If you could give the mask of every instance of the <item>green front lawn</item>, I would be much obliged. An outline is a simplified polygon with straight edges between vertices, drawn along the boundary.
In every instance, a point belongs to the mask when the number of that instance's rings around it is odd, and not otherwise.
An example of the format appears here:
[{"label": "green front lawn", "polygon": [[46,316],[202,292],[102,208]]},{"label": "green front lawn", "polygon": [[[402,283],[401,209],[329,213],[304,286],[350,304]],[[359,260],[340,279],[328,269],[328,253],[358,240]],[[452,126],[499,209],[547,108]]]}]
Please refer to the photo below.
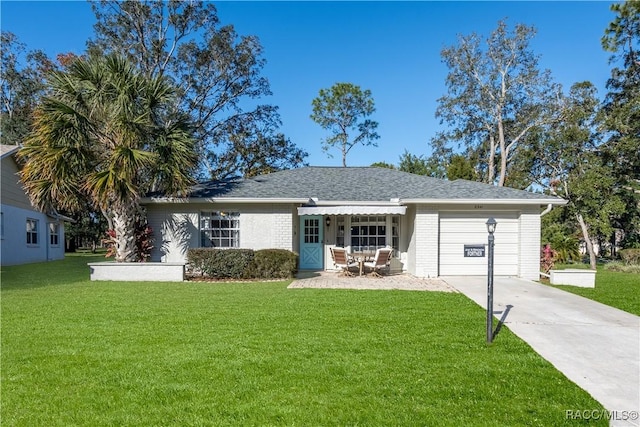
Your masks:
[{"label": "green front lawn", "polygon": [[[6,426],[283,425],[443,425],[458,426],[577,425],[581,422],[565,418],[566,411],[603,409],[600,405],[504,327],[491,347],[485,344],[485,312],[461,294],[428,292],[286,289],[288,282],[236,284],[184,283],[131,283],[89,282],[86,262],[96,258],[74,256],[60,262],[2,268],[2,303],[1,420]],[[603,419],[592,425],[608,425]]]},{"label": "green front lawn", "polygon": [[[588,298],[633,314],[640,315],[640,274],[610,271],[603,268],[603,266],[598,266],[596,277],[596,281],[595,288],[586,288],[562,285],[553,286],[561,289]],[[572,265],[566,267],[575,268],[577,266]]]}]

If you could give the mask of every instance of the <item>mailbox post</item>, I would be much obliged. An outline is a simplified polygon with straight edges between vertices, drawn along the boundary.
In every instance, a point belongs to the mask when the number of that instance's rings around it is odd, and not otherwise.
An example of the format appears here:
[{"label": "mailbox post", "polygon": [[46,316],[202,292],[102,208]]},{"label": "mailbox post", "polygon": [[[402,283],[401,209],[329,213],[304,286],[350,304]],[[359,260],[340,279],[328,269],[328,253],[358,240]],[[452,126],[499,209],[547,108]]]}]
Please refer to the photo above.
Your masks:
[{"label": "mailbox post", "polygon": [[492,343],[493,339],[493,297],[494,253],[494,234],[497,223],[493,217],[492,217],[487,220],[486,224],[488,233],[488,270],[487,303],[487,319],[486,323],[487,329],[487,343]]}]

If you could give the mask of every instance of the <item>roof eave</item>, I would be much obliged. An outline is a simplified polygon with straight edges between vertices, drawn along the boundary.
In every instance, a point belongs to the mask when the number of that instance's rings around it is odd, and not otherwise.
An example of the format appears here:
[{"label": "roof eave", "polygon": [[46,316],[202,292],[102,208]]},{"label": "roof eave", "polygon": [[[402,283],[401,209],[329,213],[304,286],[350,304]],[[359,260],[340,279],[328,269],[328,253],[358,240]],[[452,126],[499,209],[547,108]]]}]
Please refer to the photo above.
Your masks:
[{"label": "roof eave", "polygon": [[20,146],[15,146],[15,148],[13,148],[6,152],[1,155],[0,159],[3,159],[12,155],[16,153],[20,148]]},{"label": "roof eave", "polygon": [[382,200],[376,201],[349,200],[321,200],[312,197],[309,203],[316,206],[399,206],[404,204],[398,199],[391,199],[387,201]]},{"label": "roof eave", "polygon": [[143,204],[168,203],[173,203],[177,204],[184,203],[260,203],[308,203],[310,199],[306,198],[259,198],[229,197],[205,197],[201,198],[193,197],[184,198],[178,197],[146,197],[141,199],[140,203]]},{"label": "roof eave", "polygon": [[60,214],[56,212],[48,212],[50,213],[46,213],[47,217],[48,217],[54,220],[68,222],[72,223],[76,223],[76,220],[70,217]]},{"label": "roof eave", "polygon": [[403,204],[442,204],[446,205],[463,204],[501,205],[509,204],[524,205],[546,205],[550,204],[555,205],[564,205],[568,203],[568,201],[563,199],[557,198],[559,199],[402,199],[399,201]]}]

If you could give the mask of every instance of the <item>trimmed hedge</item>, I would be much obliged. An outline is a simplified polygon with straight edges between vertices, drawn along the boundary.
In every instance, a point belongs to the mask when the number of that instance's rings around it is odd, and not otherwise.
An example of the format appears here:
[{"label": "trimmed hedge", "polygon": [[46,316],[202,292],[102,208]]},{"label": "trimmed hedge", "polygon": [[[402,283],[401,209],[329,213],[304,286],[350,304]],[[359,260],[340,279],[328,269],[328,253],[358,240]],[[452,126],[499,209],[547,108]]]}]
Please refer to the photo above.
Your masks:
[{"label": "trimmed hedge", "polygon": [[619,251],[619,254],[625,264],[630,265],[636,265],[640,264],[640,249],[628,248],[630,249],[624,249]]},{"label": "trimmed hedge", "polygon": [[283,278],[290,278],[294,277],[297,270],[298,260],[298,255],[288,250],[278,249],[263,249],[255,252],[254,257],[245,274],[247,278],[258,278],[262,279]]},{"label": "trimmed hedge", "polygon": [[239,279],[245,277],[244,274],[254,257],[254,251],[249,249],[228,249],[206,248],[188,249],[187,256],[188,271],[192,273],[199,273],[204,276],[216,278],[228,278]]},{"label": "trimmed hedge", "polygon": [[187,273],[192,274],[197,274],[208,277],[222,279],[236,279],[247,278],[256,279],[289,278],[294,276],[297,270],[298,255],[290,251],[279,249],[267,249],[255,251],[248,249],[195,248],[187,250]]}]

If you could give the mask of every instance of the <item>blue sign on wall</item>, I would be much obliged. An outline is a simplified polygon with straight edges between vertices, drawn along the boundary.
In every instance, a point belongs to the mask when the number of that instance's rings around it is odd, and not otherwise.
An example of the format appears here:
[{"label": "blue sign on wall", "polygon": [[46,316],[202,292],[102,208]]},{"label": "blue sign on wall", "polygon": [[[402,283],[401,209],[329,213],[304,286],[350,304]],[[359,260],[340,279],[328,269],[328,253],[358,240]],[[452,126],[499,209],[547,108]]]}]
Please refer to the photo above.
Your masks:
[{"label": "blue sign on wall", "polygon": [[464,257],[485,257],[485,245],[481,244],[482,245],[464,245]]}]

